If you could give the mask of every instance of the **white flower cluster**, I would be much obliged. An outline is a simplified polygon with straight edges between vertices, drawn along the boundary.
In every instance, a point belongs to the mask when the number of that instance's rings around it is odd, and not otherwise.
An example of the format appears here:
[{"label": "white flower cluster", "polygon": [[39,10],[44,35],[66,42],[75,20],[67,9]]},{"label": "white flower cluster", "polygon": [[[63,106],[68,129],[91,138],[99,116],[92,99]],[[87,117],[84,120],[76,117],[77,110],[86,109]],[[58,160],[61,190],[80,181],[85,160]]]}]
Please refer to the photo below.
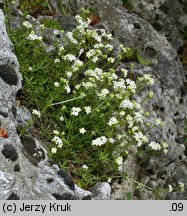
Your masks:
[{"label": "white flower cluster", "polygon": [[84,107],[86,114],[90,114],[91,112],[91,107],[90,106],[86,106]]},{"label": "white flower cluster", "polygon": [[144,135],[143,135],[141,131],[136,132],[134,133],[134,137],[137,143],[137,147],[141,147],[142,145],[143,144],[148,142],[148,138]]},{"label": "white flower cluster", "polygon": [[119,122],[115,117],[111,117],[113,118],[110,118],[109,122],[107,124],[110,126],[118,124]]},{"label": "white flower cluster", "polygon": [[102,89],[100,93],[98,93],[96,94],[100,97],[98,98],[104,98],[109,94],[109,90],[105,88],[103,89]]},{"label": "white flower cluster", "polygon": [[178,186],[181,193],[185,192],[184,191],[184,183],[180,182],[178,182]]},{"label": "white flower cluster", "polygon": [[71,111],[71,115],[78,116],[78,115],[81,110],[81,108],[77,107],[73,107]]},{"label": "white flower cluster", "polygon": [[126,108],[130,109],[134,109],[134,106],[133,101],[132,103],[129,99],[125,99],[120,103],[120,107],[124,109],[128,109]]},{"label": "white flower cluster", "polygon": [[78,44],[78,42],[74,37],[72,32],[67,32],[66,35],[70,42],[76,45]]},{"label": "white flower cluster", "polygon": [[143,75],[143,77],[139,77],[139,79],[138,77],[139,81],[145,82],[146,84],[150,84],[150,85],[154,84],[154,81],[150,74],[147,74]]},{"label": "white flower cluster", "polygon": [[[128,143],[132,142],[134,144],[138,147],[147,144],[151,150],[159,151],[162,149],[166,154],[168,145],[164,143],[160,144],[149,140],[141,131],[141,126],[144,122],[145,114],[142,109],[141,105],[141,101],[135,100],[134,96],[139,89],[139,84],[150,85],[155,82],[150,74],[146,74],[138,79],[136,82],[128,77],[128,70],[119,65],[116,67],[117,60],[109,55],[114,48],[109,42],[112,38],[112,34],[107,34],[105,30],[93,29],[90,25],[91,19],[84,20],[81,16],[77,15],[75,18],[79,25],[71,32],[67,32],[64,37],[63,45],[59,50],[55,63],[62,64],[65,68],[61,79],[62,85],[57,82],[53,83],[56,87],[63,86],[63,89],[68,95],[71,99],[66,101],[76,100],[75,106],[67,106],[66,112],[70,113],[71,116],[77,116],[77,121],[80,117],[82,123],[84,118],[91,120],[98,115],[97,120],[101,119],[103,124],[106,126],[108,131],[124,127],[124,124],[127,131],[125,133],[119,130],[115,130],[118,132],[111,132],[111,136],[103,133],[101,129],[93,126],[94,134],[90,134],[95,137],[90,139],[93,146],[101,146],[108,142],[109,145],[114,146],[122,141]],[[89,128],[85,127],[79,126],[76,130],[81,138],[87,137]],[[121,45],[120,48],[121,56],[130,51],[131,50]],[[119,157],[116,162],[120,167],[123,161],[123,157]],[[105,115],[107,111],[114,107],[118,108],[108,115]],[[158,119],[154,122],[157,127],[162,122]],[[149,97],[153,96],[153,92],[150,92]],[[89,100],[87,100],[87,95],[89,95]],[[52,152],[56,152],[54,148]],[[77,102],[76,98],[79,98]],[[64,117],[66,116],[62,113]]]},{"label": "white flower cluster", "polygon": [[31,32],[27,38],[28,39],[34,41],[36,40],[41,41],[43,40],[42,36],[40,36],[36,35],[34,31],[31,31]]},{"label": "white flower cluster", "polygon": [[92,145],[95,146],[100,146],[106,143],[107,142],[107,138],[104,136],[97,138],[94,140],[92,140]]},{"label": "white flower cluster", "polygon": [[92,77],[93,77],[97,80],[100,80],[101,78],[102,73],[103,75],[103,70],[99,68],[96,67],[94,70],[87,70],[85,73],[85,75]]},{"label": "white flower cluster", "polygon": [[161,145],[160,144],[153,141],[149,143],[148,146],[153,150],[160,151],[161,149]]},{"label": "white flower cluster", "polygon": [[57,136],[54,136],[53,140],[52,138],[52,142],[54,142],[60,149],[63,145],[63,142],[61,138],[60,137],[56,135]]},{"label": "white flower cluster", "polygon": [[40,111],[39,111],[35,109],[33,109],[32,114],[36,115],[37,117],[41,117],[41,115]]},{"label": "white flower cluster", "polygon": [[32,24],[30,22],[26,21],[24,21],[23,23],[23,27],[24,26],[29,29],[30,28],[32,28]]}]

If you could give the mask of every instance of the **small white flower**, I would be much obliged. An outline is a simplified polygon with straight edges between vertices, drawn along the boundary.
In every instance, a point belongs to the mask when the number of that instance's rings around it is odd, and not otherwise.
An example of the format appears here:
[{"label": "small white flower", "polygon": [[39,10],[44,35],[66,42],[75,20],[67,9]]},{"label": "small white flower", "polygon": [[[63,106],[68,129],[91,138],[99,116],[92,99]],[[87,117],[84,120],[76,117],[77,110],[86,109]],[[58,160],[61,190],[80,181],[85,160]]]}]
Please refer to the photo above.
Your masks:
[{"label": "small white flower", "polygon": [[154,97],[154,93],[153,92],[149,92],[148,97],[150,99],[152,99]]},{"label": "small white flower", "polygon": [[160,144],[153,141],[154,142],[149,143],[148,146],[153,150],[157,150],[155,151],[159,150],[157,151],[161,150],[161,148]]},{"label": "small white flower", "polygon": [[129,128],[132,128],[134,123],[133,120],[133,118],[129,115],[127,115],[126,118],[128,125]]},{"label": "small white flower", "polygon": [[79,131],[81,134],[84,134],[86,131],[84,127],[82,128],[80,128]]},{"label": "small white flower", "polygon": [[127,49],[123,46],[125,45],[120,44],[120,49],[121,47],[122,52],[126,53],[127,51]]},{"label": "small white flower", "polygon": [[60,116],[59,120],[62,121],[64,121],[64,117],[62,116]]},{"label": "small white flower", "polygon": [[81,92],[80,97],[82,100],[85,96],[86,98],[86,94],[83,92]]},{"label": "small white flower", "polygon": [[42,23],[39,27],[41,28],[39,29],[43,29],[41,30],[45,29],[44,23],[43,25]]},{"label": "small white flower", "polygon": [[33,109],[32,114],[37,115],[35,116],[41,117],[41,115],[40,111],[39,111],[35,109]]},{"label": "small white flower", "polygon": [[71,115],[78,116],[78,115],[81,110],[81,108],[77,107],[73,107],[71,110]]},{"label": "small white flower", "polygon": [[128,85],[128,89],[131,91],[133,92],[131,93],[135,93],[136,87],[136,83],[133,81],[129,79],[126,79],[126,84]]},{"label": "small white flower", "polygon": [[87,89],[91,88],[95,85],[91,82],[82,82],[82,86],[86,88]]},{"label": "small white flower", "polygon": [[143,143],[147,143],[148,142],[148,138],[144,135],[143,135],[141,131],[135,132],[136,131],[139,129],[135,126],[134,128],[133,126],[134,136],[133,136],[137,142],[137,147],[143,146],[142,145]]},{"label": "small white flower", "polygon": [[37,40],[42,41],[43,38],[42,37],[35,34],[34,31],[32,31],[27,38],[28,39],[33,41]]},{"label": "small white flower", "polygon": [[120,167],[123,163],[123,159],[122,156],[119,156],[115,161]]},{"label": "small white flower", "polygon": [[104,46],[106,47],[105,48],[109,50],[109,51],[113,50],[114,47],[112,45],[108,44]]},{"label": "small white flower", "polygon": [[146,82],[146,83],[151,85],[154,84],[154,81],[150,74],[146,74],[142,77],[137,78],[141,81]]},{"label": "small white flower", "polygon": [[125,113],[124,111],[120,111],[119,115],[122,117],[126,114]]},{"label": "small white flower", "polygon": [[173,190],[173,189],[172,185],[168,185],[168,192],[172,192]]},{"label": "small white flower", "polygon": [[95,55],[92,59],[92,62],[95,63],[100,59],[96,56]]},{"label": "small white flower", "polygon": [[184,183],[180,182],[178,182],[178,186],[181,193],[185,192],[184,191]]},{"label": "small white flower", "polygon": [[98,96],[104,98],[109,94],[109,90],[105,88],[106,89],[102,89],[100,94],[99,92],[98,95]]},{"label": "small white flower", "polygon": [[59,135],[59,131],[55,130],[53,130],[53,134],[58,135]]},{"label": "small white flower", "polygon": [[54,154],[57,152],[57,148],[56,147],[52,147],[54,148],[51,148],[51,153]]},{"label": "small white flower", "polygon": [[135,112],[134,115],[134,120],[137,122],[143,123],[143,117],[141,113],[137,112]]},{"label": "small white flower", "polygon": [[107,142],[107,138],[105,136],[101,136],[103,137],[100,137],[94,140],[92,140],[92,145],[99,146],[100,146],[106,143]]},{"label": "small white flower", "polygon": [[163,148],[164,153],[167,154],[169,145],[167,143],[163,142],[161,144]]},{"label": "small white flower", "polygon": [[54,35],[58,35],[59,34],[59,30],[54,30]]},{"label": "small white flower", "polygon": [[91,107],[90,106],[86,106],[84,107],[86,114],[92,113],[91,112]]},{"label": "small white flower", "polygon": [[124,89],[122,90],[126,89],[126,85],[124,79],[120,79],[119,81],[113,81],[113,87],[115,90],[122,89]]},{"label": "small white flower", "polygon": [[57,144],[60,149],[63,145],[63,142],[61,138],[57,136],[53,136],[55,137],[52,139],[52,142],[56,142],[54,143]]},{"label": "small white flower", "polygon": [[112,182],[112,178],[110,177],[108,177],[107,182],[110,183]]},{"label": "small white flower", "polygon": [[86,170],[88,169],[88,166],[84,164],[83,166],[82,164],[82,168]]},{"label": "small white flower", "polygon": [[158,126],[163,124],[161,120],[157,118],[156,120],[155,118],[155,125]]},{"label": "small white flower", "polygon": [[27,28],[32,28],[32,24],[30,22],[26,21],[23,22],[23,26],[25,26]]},{"label": "small white flower", "polygon": [[73,33],[71,32],[67,32],[66,36],[67,36],[72,43],[76,45],[78,44],[78,41],[73,37]]},{"label": "small white flower", "polygon": [[110,126],[114,125],[120,122],[114,117],[112,117],[107,124]]},{"label": "small white flower", "polygon": [[76,59],[75,55],[69,54],[66,55],[62,58],[65,60],[69,60],[71,62],[76,60]]},{"label": "small white flower", "polygon": [[74,62],[73,68],[74,67],[78,67],[78,68],[82,66],[83,66],[84,63],[80,60],[78,59],[77,58]]},{"label": "small white flower", "polygon": [[65,86],[65,89],[68,95],[71,91],[71,89],[69,85]]},{"label": "small white flower", "polygon": [[29,71],[32,71],[34,69],[31,67],[29,67]]},{"label": "small white flower", "polygon": [[63,46],[62,45],[59,49],[59,53],[63,52],[65,50]]},{"label": "small white flower", "polygon": [[114,73],[112,73],[110,77],[114,80],[117,80],[118,78],[118,76]]},{"label": "small white flower", "polygon": [[56,63],[60,63],[60,59],[57,58],[53,61]]},{"label": "small white flower", "polygon": [[109,63],[114,63],[115,59],[111,57],[110,57],[107,59]]},{"label": "small white flower", "polygon": [[133,109],[134,108],[134,104],[128,99],[124,99],[120,104],[120,107],[125,109],[126,108]]},{"label": "small white flower", "polygon": [[66,73],[67,77],[70,78],[71,78],[72,74],[73,73],[69,71],[67,72]]},{"label": "small white flower", "polygon": [[54,86],[57,87],[59,87],[59,82],[54,82]]},{"label": "small white flower", "polygon": [[121,71],[123,73],[124,77],[126,77],[128,73],[128,70],[122,68]]},{"label": "small white flower", "polygon": [[87,58],[90,58],[96,54],[95,50],[93,49],[89,50],[86,54]]},{"label": "small white flower", "polygon": [[81,84],[77,84],[75,87],[75,89],[77,89],[78,90],[81,86]]},{"label": "small white flower", "polygon": [[113,144],[114,142],[115,144],[115,139],[113,138],[109,138],[109,143]]}]

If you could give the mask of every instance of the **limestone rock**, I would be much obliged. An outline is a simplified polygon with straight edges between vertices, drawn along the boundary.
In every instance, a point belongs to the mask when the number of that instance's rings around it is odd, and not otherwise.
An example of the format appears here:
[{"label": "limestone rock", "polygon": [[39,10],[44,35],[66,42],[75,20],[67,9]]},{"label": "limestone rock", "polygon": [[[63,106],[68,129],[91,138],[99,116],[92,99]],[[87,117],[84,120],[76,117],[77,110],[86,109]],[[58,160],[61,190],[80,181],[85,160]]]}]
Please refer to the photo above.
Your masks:
[{"label": "limestone rock", "polygon": [[31,118],[30,114],[26,108],[18,106],[15,101],[16,95],[21,86],[22,78],[19,69],[19,65],[15,56],[12,51],[12,45],[7,35],[5,24],[5,19],[2,11],[0,9],[0,127],[6,133],[4,136],[0,136],[0,199],[4,200],[7,199],[60,199],[81,199],[91,194],[89,191],[85,191],[73,184],[71,187],[69,181],[58,174],[58,170],[48,164],[47,159],[47,150],[40,142],[31,136],[20,138],[17,133],[17,128],[19,124],[26,126],[27,121]]},{"label": "limestone rock", "polygon": [[93,198],[96,200],[109,200],[111,195],[111,188],[109,184],[110,183],[104,182],[98,182],[100,183],[96,183],[92,188],[91,191],[93,194]]},{"label": "limestone rock", "polygon": [[180,34],[187,25],[187,15],[185,11],[185,9],[187,5],[184,1],[177,1],[165,0],[149,1],[143,0],[139,1],[133,0],[131,1],[132,7],[132,11],[136,13],[142,17],[144,19],[151,23],[155,29],[164,35],[165,35],[168,40],[177,51],[181,45],[182,46],[183,42],[182,39],[181,34]]}]

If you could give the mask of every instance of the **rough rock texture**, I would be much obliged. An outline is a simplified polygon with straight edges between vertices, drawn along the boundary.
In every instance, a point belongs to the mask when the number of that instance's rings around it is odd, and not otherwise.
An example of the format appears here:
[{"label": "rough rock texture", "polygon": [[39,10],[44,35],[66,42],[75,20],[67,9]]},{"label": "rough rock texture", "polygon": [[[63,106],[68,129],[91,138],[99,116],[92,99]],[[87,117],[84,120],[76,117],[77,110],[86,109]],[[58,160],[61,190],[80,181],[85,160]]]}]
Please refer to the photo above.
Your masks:
[{"label": "rough rock texture", "polygon": [[96,183],[92,188],[91,191],[93,194],[93,198],[96,200],[110,200],[111,196],[111,189],[110,185],[106,182],[98,182],[100,183]]},{"label": "rough rock texture", "polygon": [[[165,122],[163,128],[152,130],[148,135],[154,140],[159,142],[164,141],[169,144],[169,150],[167,155],[155,156],[150,158],[145,161],[144,156],[137,159],[141,163],[138,170],[136,173],[138,181],[153,188],[159,187],[162,188],[167,188],[167,184],[173,184],[174,188],[177,184],[177,182],[183,182],[187,188],[187,176],[186,174],[187,164],[185,152],[185,145],[184,141],[180,141],[184,134],[183,124],[186,117],[187,111],[186,79],[184,75],[183,68],[175,50],[180,46],[180,42],[176,42],[176,40],[180,40],[176,34],[173,38],[174,42],[170,43],[167,37],[160,33],[148,22],[137,15],[126,10],[114,1],[108,1],[102,0],[97,2],[98,13],[101,17],[101,22],[97,25],[103,27],[114,34],[116,46],[120,42],[128,47],[139,50],[142,56],[153,63],[149,66],[143,66],[134,61],[134,73],[137,74],[152,73],[156,82],[152,89],[156,95],[155,97],[145,108],[150,112],[152,117],[156,117],[161,119]],[[162,192],[161,197],[171,199],[183,199],[187,198],[187,189],[182,194],[176,193],[167,194]],[[158,199],[151,191],[146,188],[142,188],[139,199]],[[119,197],[115,192],[114,198],[122,198],[120,189]],[[127,166],[131,167],[136,162],[132,161],[133,162]],[[177,33],[177,30],[173,28],[173,32]],[[122,183],[119,187],[124,188]],[[128,63],[125,63],[126,67],[128,68]],[[127,187],[124,193],[128,192]],[[168,29],[168,34],[172,36]],[[129,185],[129,191],[132,192],[130,187]]]},{"label": "rough rock texture", "polygon": [[138,0],[134,0],[130,1],[132,5],[132,11],[136,13],[153,25],[154,28],[158,31],[163,34],[176,50],[183,44],[183,41],[180,33],[182,32],[187,25],[187,2],[184,0],[185,1],[175,0],[144,0],[136,1]]},{"label": "rough rock texture", "polygon": [[81,199],[91,194],[89,191],[85,191],[73,184],[71,188],[68,180],[68,176],[59,175],[59,171],[58,168],[50,167],[47,162],[46,149],[42,146],[40,142],[30,136],[23,137],[20,139],[17,133],[17,127],[19,123],[25,126],[27,120],[31,118],[30,114],[26,108],[18,106],[15,101],[16,94],[21,87],[22,78],[19,72],[19,66],[16,57],[11,50],[12,46],[7,34],[4,21],[4,15],[0,9],[0,127],[4,132],[0,137],[0,199],[77,199]]}]

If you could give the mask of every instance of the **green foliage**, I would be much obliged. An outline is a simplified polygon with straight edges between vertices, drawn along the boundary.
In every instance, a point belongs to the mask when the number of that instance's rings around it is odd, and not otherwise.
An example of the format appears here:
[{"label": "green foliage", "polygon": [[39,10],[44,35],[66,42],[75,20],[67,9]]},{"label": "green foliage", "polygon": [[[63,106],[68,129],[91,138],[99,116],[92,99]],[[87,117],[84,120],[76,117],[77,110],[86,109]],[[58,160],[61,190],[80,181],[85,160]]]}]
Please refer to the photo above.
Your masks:
[{"label": "green foliage", "polygon": [[59,23],[57,22],[59,21],[56,21],[53,19],[44,19],[40,21],[43,25],[44,23],[44,25],[46,28],[59,29],[60,31],[61,27]]},{"label": "green foliage", "polygon": [[[185,123],[185,128],[184,129],[186,134],[187,134],[187,120],[186,119],[184,125]],[[187,143],[187,137],[186,135],[185,142]]]},{"label": "green foliage", "polygon": [[132,192],[128,192],[125,196],[124,199],[127,200],[132,200],[133,199],[133,195]]},{"label": "green foliage", "polygon": [[68,10],[69,1],[71,0],[67,0],[61,1],[63,0],[57,0],[57,2],[62,14],[64,15],[67,14]]},{"label": "green foliage", "polygon": [[[35,118],[34,122],[38,135],[51,144],[49,148],[49,156],[53,162],[64,168],[68,168],[71,172],[76,183],[80,186],[87,188],[98,181],[106,181],[110,178],[120,177],[122,174],[123,161],[127,159],[128,150],[131,145],[135,145],[138,152],[144,151],[144,146],[146,146],[146,152],[150,153],[163,150],[167,152],[167,145],[161,144],[154,142],[145,136],[141,127],[147,115],[143,110],[141,106],[143,102],[152,98],[153,94],[150,91],[145,98],[138,102],[135,100],[135,96],[146,86],[153,84],[153,78],[148,74],[138,78],[136,83],[132,80],[128,78],[128,70],[125,68],[118,69],[122,56],[129,57],[133,54],[130,49],[126,49],[122,44],[120,48],[119,56],[115,58],[111,57],[114,47],[111,45],[112,35],[105,32],[98,32],[98,30],[90,29],[89,22],[79,16],[75,16],[78,23],[76,28],[72,32],[54,31],[54,48],[47,51],[46,46],[43,42],[43,33],[45,27],[32,25],[32,24],[24,21],[22,26],[14,31],[10,31],[10,36],[15,48],[15,53],[19,61],[23,79],[23,90],[27,96],[28,106]],[[161,124],[159,119],[150,125],[151,129]],[[56,32],[62,36],[58,39],[56,36]],[[140,58],[143,63],[146,61]],[[88,11],[83,10],[85,14]]]},{"label": "green foliage", "polygon": [[30,14],[34,16],[37,16],[39,14],[47,14],[47,15],[51,13],[50,9],[49,8],[48,2],[47,2],[44,0],[31,0],[33,1],[27,0],[20,0],[19,3],[19,9],[24,12],[25,15]]},{"label": "green foliage", "polygon": [[124,7],[128,10],[132,10],[133,8],[133,7],[132,3],[128,0],[121,0],[123,4]]},{"label": "green foliage", "polygon": [[182,35],[184,39],[187,39],[187,25],[183,30]]},{"label": "green foliage", "polygon": [[138,51],[137,50],[136,55],[137,59],[139,63],[145,66],[148,65],[152,64],[151,63],[150,61],[146,60],[142,57]]}]

